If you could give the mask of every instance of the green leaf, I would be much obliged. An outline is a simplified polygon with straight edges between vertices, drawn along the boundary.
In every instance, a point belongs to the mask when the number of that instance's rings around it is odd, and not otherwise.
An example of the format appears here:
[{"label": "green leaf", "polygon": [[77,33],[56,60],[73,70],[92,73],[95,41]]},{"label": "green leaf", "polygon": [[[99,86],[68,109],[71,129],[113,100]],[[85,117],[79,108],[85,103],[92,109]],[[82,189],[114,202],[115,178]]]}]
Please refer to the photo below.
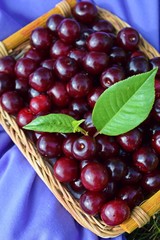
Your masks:
[{"label": "green leaf", "polygon": [[126,79],[115,84],[103,92],[97,101],[93,110],[92,117],[93,123],[94,125],[100,133],[112,136],[115,136],[129,131],[137,126],[146,119],[150,112],[152,108],[154,101],[155,97],[154,80],[157,70],[156,68],[148,72],[132,76]]},{"label": "green leaf", "polygon": [[86,120],[82,119],[80,120],[76,120],[72,121],[73,131],[73,132],[77,132],[80,130],[78,129],[82,129],[78,126]]},{"label": "green leaf", "polygon": [[64,114],[49,114],[47,115],[38,117],[35,119],[30,123],[23,127],[24,129],[37,131],[46,132],[50,132],[67,133],[72,133],[74,128],[72,123],[74,122],[72,121],[76,121],[74,118],[68,115]]}]

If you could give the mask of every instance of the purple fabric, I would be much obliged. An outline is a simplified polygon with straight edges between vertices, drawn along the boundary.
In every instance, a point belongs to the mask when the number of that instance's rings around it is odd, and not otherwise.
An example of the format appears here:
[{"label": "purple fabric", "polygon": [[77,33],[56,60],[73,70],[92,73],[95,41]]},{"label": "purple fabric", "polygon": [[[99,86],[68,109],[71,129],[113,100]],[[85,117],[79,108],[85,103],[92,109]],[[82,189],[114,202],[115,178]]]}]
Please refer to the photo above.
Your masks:
[{"label": "purple fabric", "polygon": [[[45,185],[39,178],[26,160],[1,127],[0,128],[0,212],[0,240],[73,240],[95,240],[102,239],[80,226],[71,216],[58,202]],[[154,0],[150,1],[146,0],[114,0],[110,1],[97,0],[93,1],[98,5],[107,9],[116,14],[134,27],[155,47],[160,51],[160,29],[159,22],[160,4],[159,0]],[[59,0],[15,0],[0,0],[0,40],[2,40],[25,25],[53,7]],[[124,240],[125,236],[120,236],[114,239],[117,240]]]}]

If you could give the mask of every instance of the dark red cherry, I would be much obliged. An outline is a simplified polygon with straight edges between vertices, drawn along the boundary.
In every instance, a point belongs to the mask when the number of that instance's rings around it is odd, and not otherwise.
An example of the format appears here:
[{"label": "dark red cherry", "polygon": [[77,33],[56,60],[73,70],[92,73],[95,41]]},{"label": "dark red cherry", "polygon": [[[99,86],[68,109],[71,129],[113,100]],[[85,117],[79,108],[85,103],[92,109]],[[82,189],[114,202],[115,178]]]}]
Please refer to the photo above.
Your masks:
[{"label": "dark red cherry", "polygon": [[152,149],[153,148],[149,147],[145,146],[147,147],[142,147],[135,151],[133,155],[133,162],[134,166],[135,166],[142,172],[150,172],[156,169],[159,163],[159,159],[157,155]]},{"label": "dark red cherry", "polygon": [[14,81],[13,77],[10,77],[12,76],[5,73],[1,73],[0,71],[0,96],[5,92],[12,90],[14,90],[15,85],[15,81]]},{"label": "dark red cherry", "polygon": [[5,73],[13,76],[14,74],[14,69],[16,61],[12,56],[4,56],[6,57],[2,57],[0,60],[0,73]]},{"label": "dark red cherry", "polygon": [[135,151],[139,146],[140,148],[140,146],[142,142],[142,132],[138,129],[136,128],[126,133],[120,135],[116,137],[116,139],[122,148],[126,151],[130,152]]},{"label": "dark red cherry", "polygon": [[72,44],[80,35],[80,27],[79,23],[75,20],[70,18],[65,18],[65,19],[61,21],[57,28],[59,38],[66,43]]},{"label": "dark red cherry", "polygon": [[54,73],[54,68],[55,60],[53,59],[46,59],[42,62],[41,62],[40,66],[46,68],[50,70]]},{"label": "dark red cherry", "polygon": [[100,191],[104,189],[106,187],[109,180],[109,177],[108,172],[104,166],[102,164],[94,162],[90,162],[92,163],[88,163],[81,171],[81,179],[82,183],[87,190],[94,191]]},{"label": "dark red cherry", "polygon": [[23,94],[27,95],[26,94],[29,89],[29,87],[28,78],[17,78],[15,81],[15,91],[16,89],[19,93]]},{"label": "dark red cherry", "polygon": [[90,215],[96,215],[100,210],[105,201],[103,194],[101,192],[97,192],[87,191],[81,195],[80,200],[80,205],[84,212]]},{"label": "dark red cherry", "polygon": [[138,46],[140,40],[139,33],[134,29],[130,27],[126,27],[122,29],[118,32],[117,37],[117,39],[118,45],[126,50],[131,50],[131,51],[135,50]]},{"label": "dark red cherry", "polygon": [[49,29],[47,28],[39,27],[35,29],[34,29],[31,34],[30,38],[30,42],[32,46],[36,48],[41,50],[45,50],[49,48],[52,42],[52,37]]},{"label": "dark red cherry", "polygon": [[78,138],[73,142],[72,149],[72,153],[75,158],[79,160],[90,159],[91,159],[95,156],[96,150],[96,146],[95,142],[93,138],[89,136],[83,136]]},{"label": "dark red cherry", "polygon": [[153,193],[154,193],[160,189],[160,171],[158,170],[156,171],[154,171],[150,173],[148,173],[144,175],[143,176],[141,181],[141,185],[145,190],[146,192],[150,194]]},{"label": "dark red cherry", "polygon": [[145,57],[141,56],[137,57],[135,57],[130,59],[128,62],[127,69],[126,68],[128,75],[131,75],[129,76],[134,75],[136,75],[137,74],[146,72],[150,70],[149,63],[149,62]]},{"label": "dark red cherry", "polygon": [[72,158],[73,158],[73,156],[72,147],[75,140],[77,140],[77,135],[75,134],[69,134],[65,140],[64,141],[62,145],[62,149],[64,154],[65,154],[65,156]]},{"label": "dark red cherry", "polygon": [[159,122],[160,120],[160,98],[157,98],[154,103],[152,110],[152,115],[155,120]]},{"label": "dark red cherry", "polygon": [[109,62],[109,58],[106,53],[102,52],[98,52],[92,51],[88,53],[87,53],[83,59],[83,66],[86,71],[94,75],[96,75],[102,73],[102,71],[106,68],[107,68]]},{"label": "dark red cherry", "polygon": [[56,162],[54,166],[54,176],[61,182],[69,182],[73,181],[78,178],[79,169],[78,168],[78,164],[76,160],[75,159],[71,159],[66,157],[60,157]]},{"label": "dark red cherry", "polygon": [[81,73],[78,73],[71,78],[67,84],[66,89],[70,96],[74,98],[78,98],[86,96],[92,88],[93,84],[93,79],[88,74],[84,72],[79,72]]},{"label": "dark red cherry", "polygon": [[155,79],[155,95],[156,99],[159,98],[160,98],[160,79]]},{"label": "dark red cherry", "polygon": [[52,14],[54,15],[51,15],[48,19],[46,23],[46,26],[55,34],[57,34],[57,28],[58,26],[64,18],[62,15],[56,14]]},{"label": "dark red cherry", "polygon": [[74,99],[70,102],[69,107],[69,109],[79,116],[80,117],[82,117],[85,113],[89,111],[89,107],[87,103],[85,98],[76,98],[78,99]]},{"label": "dark red cherry", "polygon": [[96,87],[92,90],[91,91],[88,95],[88,103],[91,108],[93,108],[97,100],[102,93],[103,93],[104,89],[105,88],[100,87]]},{"label": "dark red cherry", "polygon": [[130,214],[130,209],[126,203],[122,200],[111,200],[104,205],[101,210],[101,217],[104,222],[108,225],[111,226],[115,226],[120,224],[129,218]]},{"label": "dark red cherry", "polygon": [[58,157],[62,152],[62,147],[61,149],[62,144],[61,143],[61,139],[57,134],[53,133],[45,133],[41,135],[38,139],[37,144],[37,148],[41,155],[44,156],[51,158],[54,157]]},{"label": "dark red cherry", "polygon": [[49,112],[51,108],[51,104],[50,100],[48,96],[44,94],[41,94],[37,96],[32,98],[30,101],[29,106],[32,112],[37,115],[45,114],[49,113]]},{"label": "dark red cherry", "polygon": [[110,60],[112,63],[113,64],[123,65],[126,61],[127,56],[126,51],[122,48],[117,46],[113,46],[110,52],[110,56],[109,54]]},{"label": "dark red cherry", "polygon": [[73,7],[72,12],[74,18],[78,21],[82,23],[90,24],[95,21],[95,20],[97,17],[97,9],[95,5],[90,2],[86,1],[82,1],[84,2],[79,2]]},{"label": "dark red cherry", "polygon": [[94,125],[93,126],[92,118],[92,114],[90,111],[86,113],[85,112],[84,117],[85,120],[82,124],[82,128],[87,131],[90,136],[93,136],[97,131]]},{"label": "dark red cherry", "polygon": [[130,208],[132,209],[136,206],[137,206],[144,200],[144,196],[142,191],[141,188],[133,186],[130,186],[129,185],[121,187],[119,191],[118,190],[117,198],[118,198],[125,201]]},{"label": "dark red cherry", "polygon": [[56,42],[52,44],[50,50],[50,54],[51,58],[56,59],[57,57],[66,56],[67,56],[67,55],[71,49],[71,45],[68,44],[60,40],[57,40]]},{"label": "dark red cherry", "polygon": [[2,108],[10,114],[15,114],[20,111],[20,110],[24,105],[23,99],[22,98],[18,92],[14,91],[10,91],[3,93],[1,97],[1,102]]},{"label": "dark red cherry", "polygon": [[17,77],[22,78],[26,78],[33,72],[34,72],[37,66],[36,60],[35,62],[33,59],[26,58],[22,58],[18,60],[17,61],[15,67],[15,73]]},{"label": "dark red cherry", "polygon": [[151,59],[150,58],[150,62],[149,60],[151,67],[151,69],[158,67],[158,70],[156,76],[159,77],[160,77],[160,57],[155,57]]},{"label": "dark red cherry", "polygon": [[102,32],[95,32],[93,33],[87,38],[86,42],[88,50],[91,51],[103,52],[108,53],[110,50],[113,44],[113,42],[111,37],[108,33]]},{"label": "dark red cherry", "polygon": [[45,57],[45,53],[35,48],[31,48],[25,53],[24,57],[27,58],[28,58],[32,59],[38,63],[40,63]]},{"label": "dark red cherry", "polygon": [[85,190],[85,189],[81,181],[81,179],[77,179],[72,182],[70,182],[70,187],[76,192],[78,192],[82,194]]},{"label": "dark red cherry", "polygon": [[136,168],[129,166],[127,166],[127,170],[126,174],[122,177],[122,182],[126,184],[128,183],[129,184],[136,184],[140,181],[142,177],[142,173]]},{"label": "dark red cherry", "polygon": [[29,100],[30,100],[35,97],[41,94],[41,93],[32,88],[29,88],[28,92],[28,96]]},{"label": "dark red cherry", "polygon": [[154,134],[153,132],[152,139],[152,146],[155,151],[159,154],[160,154],[160,130],[157,130]]},{"label": "dark red cherry", "polygon": [[92,29],[97,32],[99,31],[109,33],[114,33],[115,31],[115,29],[113,25],[108,20],[100,19],[98,20],[92,25]]},{"label": "dark red cherry", "polygon": [[86,55],[86,51],[82,49],[74,48],[69,52],[68,57],[69,55],[69,57],[74,59],[78,64],[82,64],[84,56]]},{"label": "dark red cherry", "polygon": [[140,50],[136,50],[133,52],[131,52],[130,59],[136,57],[143,57],[147,59],[148,61],[148,58],[144,52]]},{"label": "dark red cherry", "polygon": [[69,57],[59,57],[55,62],[55,72],[59,78],[63,81],[67,81],[74,76],[77,72],[77,65],[74,59],[73,59]]},{"label": "dark red cherry", "polygon": [[78,48],[83,50],[86,49],[86,41],[87,39],[90,35],[91,34],[94,32],[92,29],[89,29],[87,28],[83,30],[81,29],[82,30],[80,36],[75,42],[75,46]]},{"label": "dark red cherry", "polygon": [[113,181],[109,181],[107,184],[107,185],[102,192],[106,200],[107,201],[114,197],[117,191],[117,186],[118,188],[117,183],[118,182]]},{"label": "dark red cherry", "polygon": [[26,125],[31,122],[34,118],[34,116],[30,109],[26,107],[26,108],[21,109],[18,113],[17,118],[16,116],[16,121],[19,127],[22,127]]}]

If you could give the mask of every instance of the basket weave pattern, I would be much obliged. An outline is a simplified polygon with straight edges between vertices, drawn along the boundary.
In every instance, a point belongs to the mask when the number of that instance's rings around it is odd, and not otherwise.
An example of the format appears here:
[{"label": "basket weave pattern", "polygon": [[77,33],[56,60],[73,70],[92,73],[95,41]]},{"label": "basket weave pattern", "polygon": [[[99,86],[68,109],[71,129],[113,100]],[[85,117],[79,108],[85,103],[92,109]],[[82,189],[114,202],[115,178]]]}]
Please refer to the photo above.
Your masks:
[{"label": "basket weave pattern", "polygon": [[[11,116],[5,111],[4,111],[0,105],[0,122],[3,127],[8,134],[35,170],[39,176],[59,201],[71,214],[77,221],[79,223],[86,228],[87,228],[99,236],[104,237],[114,237],[124,232],[124,230],[131,231],[138,226],[140,227],[150,220],[151,213],[144,212],[144,209],[140,207],[136,207],[133,212],[128,224],[123,224],[120,226],[110,227],[100,220],[86,214],[81,209],[78,202],[61,183],[54,178],[51,165],[39,154],[34,144],[28,139],[23,130],[19,128],[15,121],[15,118]],[[17,58],[21,57],[29,47],[29,41],[27,41],[29,35],[22,39],[18,38],[18,34],[14,34],[14,35],[0,43],[0,56],[5,56],[9,54]],[[71,8],[75,4],[75,0],[71,1],[64,1],[58,4],[55,9],[54,9],[41,18],[41,21],[36,20],[28,32],[28,34],[35,28],[36,24],[44,26],[47,18],[54,13],[60,13],[65,16],[70,16],[71,12]],[[124,22],[114,15],[107,11],[98,7],[97,7],[100,18],[109,20],[115,27],[118,31],[122,28],[128,26],[128,24]],[[141,37],[140,48],[150,58],[156,56],[160,56],[158,52]],[[156,210],[160,209],[160,191],[153,196],[156,206]],[[17,36],[17,39],[12,47],[10,44],[12,38],[16,39]],[[129,225],[133,225],[131,229]]]}]

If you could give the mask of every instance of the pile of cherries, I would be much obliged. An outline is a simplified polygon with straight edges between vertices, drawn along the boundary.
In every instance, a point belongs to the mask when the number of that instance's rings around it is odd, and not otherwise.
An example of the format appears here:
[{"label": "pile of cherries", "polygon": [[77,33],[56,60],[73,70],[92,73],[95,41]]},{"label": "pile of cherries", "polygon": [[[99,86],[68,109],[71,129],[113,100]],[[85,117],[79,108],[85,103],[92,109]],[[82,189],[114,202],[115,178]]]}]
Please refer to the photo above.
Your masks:
[{"label": "pile of cherries", "polygon": [[[36,28],[31,34],[30,39],[31,48],[26,52],[24,56],[16,61],[12,56],[3,57],[0,61],[0,99],[2,108],[16,117],[17,124],[21,128],[37,117],[51,113],[62,113],[70,115],[77,119],[86,119],[82,125],[89,135],[83,135],[79,133],[68,134],[56,133],[46,133],[26,131],[37,146],[38,151],[53,165],[54,176],[61,182],[66,185],[74,196],[79,199],[80,205],[85,212],[100,218],[107,224],[113,226],[121,223],[129,217],[131,209],[141,203],[144,199],[160,189],[160,71],[160,56],[149,59],[138,47],[140,40],[138,32],[132,28],[124,28],[117,33],[113,25],[107,20],[98,19],[96,7],[91,3],[85,1],[76,4],[72,11],[73,18],[68,18],[55,14],[48,19],[45,27]],[[138,127],[124,134],[114,137],[98,134],[92,122],[92,110],[98,98],[105,89],[129,76],[148,71],[154,67],[158,67],[155,83],[156,99],[152,111],[146,120]]]}]

